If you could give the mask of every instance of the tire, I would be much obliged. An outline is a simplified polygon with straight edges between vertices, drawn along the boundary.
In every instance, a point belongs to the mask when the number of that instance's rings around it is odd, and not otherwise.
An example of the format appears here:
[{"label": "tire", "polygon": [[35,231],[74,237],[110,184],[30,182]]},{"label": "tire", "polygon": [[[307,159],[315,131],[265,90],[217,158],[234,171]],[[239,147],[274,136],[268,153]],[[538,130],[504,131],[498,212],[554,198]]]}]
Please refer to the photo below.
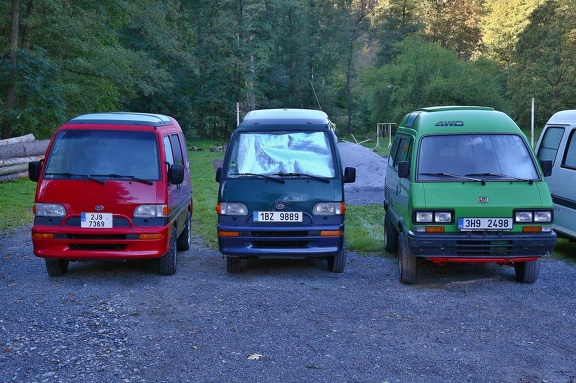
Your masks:
[{"label": "tire", "polygon": [[176,270],[177,254],[177,230],[175,226],[173,226],[169,244],[168,250],[163,256],[158,259],[158,273],[161,275],[171,275],[175,274]]},{"label": "tire", "polygon": [[230,273],[237,273],[241,271],[241,258],[239,257],[226,256],[227,264],[227,271]]},{"label": "tire", "polygon": [[329,272],[337,273],[342,273],[345,268],[347,257],[347,253],[346,240],[344,236],[342,250],[336,255],[327,258]]},{"label": "tire", "polygon": [[516,279],[520,282],[525,283],[535,283],[538,278],[540,269],[540,259],[537,260],[524,262],[518,262],[514,264],[515,271],[516,275]]},{"label": "tire", "polygon": [[417,258],[411,253],[406,240],[404,233],[399,234],[399,254],[398,258],[399,272],[399,279],[401,283],[406,284],[415,284],[417,281]]},{"label": "tire", "polygon": [[384,245],[385,251],[391,253],[396,254],[398,251],[398,238],[399,234],[392,221],[390,217],[392,213],[387,212],[385,216],[384,229]]},{"label": "tire", "polygon": [[182,232],[178,238],[177,243],[177,251],[185,251],[190,249],[191,245],[191,214],[189,210],[187,213],[184,230]]},{"label": "tire", "polygon": [[45,259],[45,264],[48,275],[52,277],[62,276],[63,275],[67,272],[68,268],[69,262],[68,260],[56,259]]}]

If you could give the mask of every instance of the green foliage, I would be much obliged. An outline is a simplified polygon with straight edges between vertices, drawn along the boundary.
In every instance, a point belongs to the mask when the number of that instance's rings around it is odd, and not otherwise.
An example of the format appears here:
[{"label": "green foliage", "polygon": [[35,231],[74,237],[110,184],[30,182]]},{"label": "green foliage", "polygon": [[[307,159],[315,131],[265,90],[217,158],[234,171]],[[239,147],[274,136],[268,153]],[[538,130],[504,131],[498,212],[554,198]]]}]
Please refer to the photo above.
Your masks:
[{"label": "green foliage", "polygon": [[498,67],[486,60],[464,62],[458,59],[455,53],[432,43],[428,43],[418,36],[414,35],[397,44],[398,55],[393,63],[383,65],[366,72],[363,81],[367,103],[372,111],[372,123],[399,121],[407,113],[419,107],[443,105],[476,105],[491,106],[504,111],[509,108],[502,94],[503,88],[499,78]]},{"label": "green foliage", "polygon": [[514,114],[521,126],[529,126],[531,117],[529,105],[531,96],[535,98],[536,104],[536,121],[538,126],[543,126],[547,120],[554,112],[564,109],[572,109],[576,104],[576,96],[573,91],[576,86],[575,66],[576,60],[576,31],[573,26],[573,21],[576,16],[576,11],[571,0],[561,0],[557,1],[548,1],[536,8],[529,18],[529,24],[519,36],[516,50],[513,56],[514,63],[511,68],[509,76],[509,93],[514,105]]},{"label": "green foliage", "polygon": [[[59,123],[80,114],[98,111],[127,110],[164,113],[176,117],[191,137],[225,139],[236,126],[236,106],[239,102],[242,114],[251,109],[278,107],[322,108],[337,122],[340,130],[349,133],[365,132],[379,121],[396,122],[410,109],[426,105],[453,104],[482,104],[510,112],[524,127],[528,122],[530,97],[536,97],[538,125],[558,109],[572,108],[575,103],[574,88],[576,65],[573,0],[442,0],[215,0],[101,0],[37,0],[20,2],[17,66],[10,66],[7,45],[0,59],[0,99],[4,99],[14,82],[8,74],[16,72],[16,104],[0,111],[0,120],[8,119],[12,136],[33,132],[38,138],[47,138]],[[10,42],[12,2],[0,2],[0,11],[5,17],[0,25],[0,34]]]}]

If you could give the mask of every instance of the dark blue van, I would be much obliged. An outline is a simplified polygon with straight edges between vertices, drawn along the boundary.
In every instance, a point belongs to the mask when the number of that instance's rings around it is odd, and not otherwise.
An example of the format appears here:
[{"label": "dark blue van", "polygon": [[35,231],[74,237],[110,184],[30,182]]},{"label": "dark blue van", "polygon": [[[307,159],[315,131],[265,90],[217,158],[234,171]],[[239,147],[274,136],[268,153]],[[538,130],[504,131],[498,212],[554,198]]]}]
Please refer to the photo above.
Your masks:
[{"label": "dark blue van", "polygon": [[356,168],[342,168],[334,126],[323,111],[291,109],[269,109],[249,112],[230,138],[222,168],[217,168],[216,181],[220,183],[216,210],[218,214],[217,232],[220,252],[227,257],[227,271],[240,272],[242,258],[301,258],[314,257],[327,259],[329,270],[338,273],[343,272],[346,261],[346,246],[344,224],[345,210],[344,183],[355,182]]}]

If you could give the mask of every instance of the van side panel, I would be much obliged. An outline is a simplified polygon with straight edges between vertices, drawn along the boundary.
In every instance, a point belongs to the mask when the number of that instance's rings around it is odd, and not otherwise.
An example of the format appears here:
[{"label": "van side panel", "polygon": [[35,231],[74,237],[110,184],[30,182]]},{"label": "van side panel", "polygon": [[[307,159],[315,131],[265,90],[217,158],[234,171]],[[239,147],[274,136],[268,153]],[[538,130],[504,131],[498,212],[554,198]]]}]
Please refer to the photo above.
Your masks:
[{"label": "van side panel", "polygon": [[559,112],[552,116],[542,132],[537,145],[537,155],[540,160],[553,160],[552,175],[546,178],[551,193],[554,206],[554,230],[564,237],[576,239],[576,198],[576,110],[569,110]]}]

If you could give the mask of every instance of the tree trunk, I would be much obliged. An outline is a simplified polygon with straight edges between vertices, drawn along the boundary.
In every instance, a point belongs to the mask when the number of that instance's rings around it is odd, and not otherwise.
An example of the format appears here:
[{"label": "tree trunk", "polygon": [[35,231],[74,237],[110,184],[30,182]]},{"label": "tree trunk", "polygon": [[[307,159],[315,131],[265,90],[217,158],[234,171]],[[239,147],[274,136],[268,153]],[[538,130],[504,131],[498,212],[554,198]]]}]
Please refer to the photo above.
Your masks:
[{"label": "tree trunk", "polygon": [[4,108],[4,115],[1,127],[0,138],[9,138],[11,133],[11,114],[15,104],[16,94],[15,90],[16,74],[16,58],[18,39],[19,20],[20,0],[12,0],[11,27],[9,47],[9,71],[7,81],[7,87],[6,98]]},{"label": "tree trunk", "polygon": [[30,157],[40,155],[44,155],[48,146],[49,140],[40,140],[38,141],[19,143],[8,145],[0,145],[0,160],[11,159],[11,158]]},{"label": "tree trunk", "polygon": [[35,136],[31,133],[26,135],[22,136],[5,139],[0,140],[0,145],[7,145],[16,143],[27,142],[31,142],[35,140]]}]

